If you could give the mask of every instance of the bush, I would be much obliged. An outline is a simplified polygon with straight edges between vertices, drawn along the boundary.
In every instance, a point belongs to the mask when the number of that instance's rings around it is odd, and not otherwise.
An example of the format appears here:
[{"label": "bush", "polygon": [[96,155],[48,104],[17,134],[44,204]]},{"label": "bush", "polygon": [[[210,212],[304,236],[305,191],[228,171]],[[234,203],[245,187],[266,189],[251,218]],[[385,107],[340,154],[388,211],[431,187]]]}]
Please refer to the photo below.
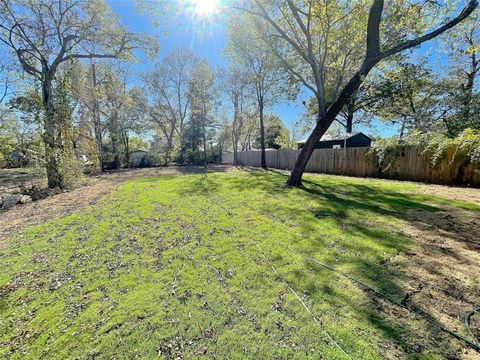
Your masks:
[{"label": "bush", "polygon": [[165,160],[163,155],[152,153],[147,153],[142,159],[139,166],[141,168],[152,167],[156,167],[161,166],[165,164]]},{"label": "bush", "polygon": [[[182,152],[178,153],[174,161],[178,164],[201,165],[203,165],[205,160],[204,159],[204,152],[201,150],[197,150],[187,149]],[[207,164],[218,163],[221,161],[221,155],[217,151],[207,150]]]}]

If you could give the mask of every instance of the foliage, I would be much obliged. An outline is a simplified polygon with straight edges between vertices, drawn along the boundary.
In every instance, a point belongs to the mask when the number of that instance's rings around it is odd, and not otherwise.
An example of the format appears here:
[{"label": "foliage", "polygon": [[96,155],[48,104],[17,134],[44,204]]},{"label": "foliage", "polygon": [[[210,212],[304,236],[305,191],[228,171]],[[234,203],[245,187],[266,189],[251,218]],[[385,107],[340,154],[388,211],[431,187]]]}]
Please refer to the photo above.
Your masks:
[{"label": "foliage", "polygon": [[[265,114],[265,147],[272,149],[278,149],[282,146],[276,142],[277,138],[283,134],[288,131],[283,124],[281,119],[278,115],[271,113]],[[256,148],[260,148],[260,135],[258,130],[256,133],[257,134],[255,146]]]},{"label": "foliage", "polygon": [[377,94],[376,99],[366,111],[373,117],[377,117],[385,122],[400,125],[400,137],[410,131],[426,132],[443,130],[444,125],[445,105],[443,99],[444,93],[438,84],[439,80],[425,64],[423,60],[414,63],[402,62],[384,70],[381,75],[377,76],[374,82],[370,85]]},{"label": "foliage", "polygon": [[0,167],[4,167],[9,163],[8,158],[13,150],[15,149],[16,145],[15,139],[14,135],[5,122],[1,122],[0,125]]},{"label": "foliage", "polygon": [[207,147],[206,157],[203,150],[197,150],[187,149],[180,153],[178,153],[174,160],[177,164],[182,165],[203,165],[206,159],[207,164],[211,164],[220,163],[221,159],[221,154],[218,148],[214,147]]},{"label": "foliage", "polygon": [[431,158],[431,164],[434,168],[445,158],[449,149],[455,148],[454,158],[450,161],[454,161],[456,156],[464,155],[469,162],[480,162],[480,131],[473,129],[466,129],[455,138],[450,138],[444,134],[440,133],[432,132],[423,133],[419,132],[413,132],[404,138],[398,138],[394,137],[386,139],[375,139],[369,152],[372,156],[375,164],[377,168],[385,170],[392,166],[395,161],[405,148],[407,146],[418,146],[424,154],[428,153]]},{"label": "foliage", "polygon": [[69,89],[70,79],[70,71],[67,71],[58,87],[58,95],[55,115],[57,124],[60,124],[59,129],[59,139],[62,139],[59,143],[58,160],[58,167],[61,178],[60,188],[65,189],[72,189],[84,183],[85,179],[83,175],[84,169],[78,158],[74,148],[74,142],[72,124],[72,109]]},{"label": "foliage", "polygon": [[288,149],[297,150],[298,146],[296,140],[288,129],[284,128],[280,132],[277,136],[274,141],[279,147],[279,149],[283,149],[281,150]]},{"label": "foliage", "polygon": [[480,91],[478,82],[480,71],[480,16],[478,11],[460,25],[458,31],[453,32],[445,39],[444,44],[449,55],[449,69],[448,76],[444,78],[441,84],[445,91],[446,95],[443,101],[451,110],[446,118],[445,122],[447,130],[449,136],[453,137],[457,136],[460,132],[469,127],[480,130]]},{"label": "foliage", "polygon": [[163,155],[152,153],[146,153],[144,157],[142,159],[139,166],[140,168],[144,168],[161,166],[165,165],[165,159]]}]

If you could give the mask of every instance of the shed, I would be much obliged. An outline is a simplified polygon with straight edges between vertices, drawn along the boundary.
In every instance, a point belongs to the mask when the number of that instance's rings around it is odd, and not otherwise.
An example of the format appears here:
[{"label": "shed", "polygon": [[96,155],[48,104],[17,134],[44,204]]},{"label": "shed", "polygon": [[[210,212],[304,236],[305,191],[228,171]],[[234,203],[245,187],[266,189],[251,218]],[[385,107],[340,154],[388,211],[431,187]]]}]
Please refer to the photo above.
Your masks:
[{"label": "shed", "polygon": [[[371,147],[372,139],[360,131],[355,133],[348,133],[337,135],[324,135],[317,144],[315,148],[318,149],[344,148],[345,147],[349,148],[360,147]],[[303,140],[298,142],[297,141],[298,148],[301,149],[307,141]]]}]

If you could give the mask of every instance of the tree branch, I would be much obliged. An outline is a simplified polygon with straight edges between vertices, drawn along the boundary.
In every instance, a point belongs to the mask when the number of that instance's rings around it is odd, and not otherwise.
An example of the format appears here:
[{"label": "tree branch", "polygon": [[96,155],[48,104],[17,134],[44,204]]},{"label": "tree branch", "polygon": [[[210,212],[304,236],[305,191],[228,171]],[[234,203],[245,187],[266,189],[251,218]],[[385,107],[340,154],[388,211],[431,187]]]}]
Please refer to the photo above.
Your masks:
[{"label": "tree branch", "polygon": [[478,6],[478,0],[470,0],[466,6],[462,10],[458,16],[453,19],[437,29],[415,39],[404,42],[395,46],[388,50],[381,53],[381,59],[386,58],[402,51],[408,49],[418,46],[425,42],[434,38],[453,27],[467,18]]}]

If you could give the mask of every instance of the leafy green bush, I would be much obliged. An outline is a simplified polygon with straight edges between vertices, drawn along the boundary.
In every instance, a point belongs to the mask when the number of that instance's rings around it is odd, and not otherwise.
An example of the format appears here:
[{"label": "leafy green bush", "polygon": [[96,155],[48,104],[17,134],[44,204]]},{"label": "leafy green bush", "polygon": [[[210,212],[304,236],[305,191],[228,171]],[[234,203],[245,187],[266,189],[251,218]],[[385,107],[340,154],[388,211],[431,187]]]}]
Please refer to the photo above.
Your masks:
[{"label": "leafy green bush", "polygon": [[165,164],[165,160],[163,155],[152,153],[147,153],[142,159],[139,166],[140,168],[161,166]]},{"label": "leafy green bush", "polygon": [[[204,165],[204,153],[202,150],[198,150],[186,149],[185,151],[178,153],[174,160],[177,164]],[[207,160],[206,158],[208,164],[215,163],[219,163],[221,160],[221,156],[219,152],[208,148],[207,153]]]}]

